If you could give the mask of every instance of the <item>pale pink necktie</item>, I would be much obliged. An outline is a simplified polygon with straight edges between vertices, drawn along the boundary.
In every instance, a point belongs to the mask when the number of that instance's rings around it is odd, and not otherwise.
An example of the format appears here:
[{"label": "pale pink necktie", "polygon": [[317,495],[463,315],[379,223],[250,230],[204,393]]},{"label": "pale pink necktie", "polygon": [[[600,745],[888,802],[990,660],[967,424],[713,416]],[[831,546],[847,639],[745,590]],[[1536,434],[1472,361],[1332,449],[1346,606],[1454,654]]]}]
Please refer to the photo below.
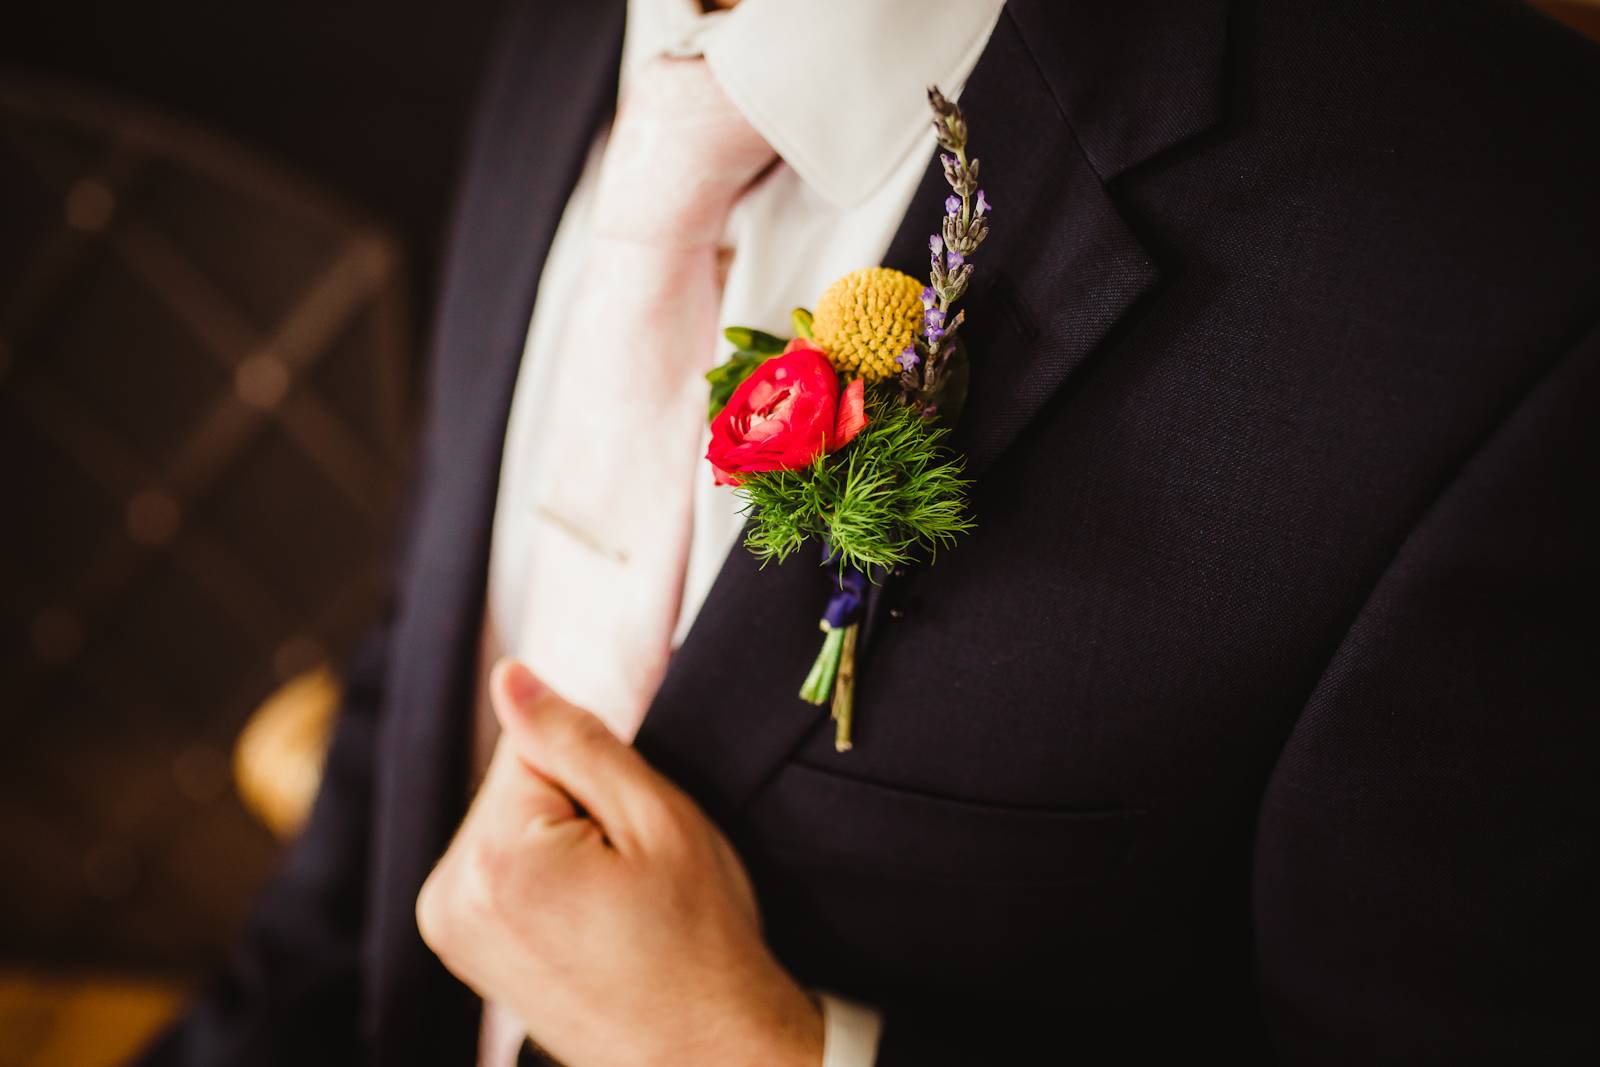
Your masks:
[{"label": "pale pink necktie", "polygon": [[691,533],[695,479],[709,474],[699,454],[708,392],[703,376],[715,359],[720,294],[716,255],[732,206],[775,154],[723,93],[703,60],[658,58],[644,65],[632,79],[602,157],[582,279],[556,351],[532,355],[557,360],[545,471],[529,553],[530,608],[521,641],[534,672],[565,698],[598,714],[621,738],[631,739],[665,670],[682,591]]}]

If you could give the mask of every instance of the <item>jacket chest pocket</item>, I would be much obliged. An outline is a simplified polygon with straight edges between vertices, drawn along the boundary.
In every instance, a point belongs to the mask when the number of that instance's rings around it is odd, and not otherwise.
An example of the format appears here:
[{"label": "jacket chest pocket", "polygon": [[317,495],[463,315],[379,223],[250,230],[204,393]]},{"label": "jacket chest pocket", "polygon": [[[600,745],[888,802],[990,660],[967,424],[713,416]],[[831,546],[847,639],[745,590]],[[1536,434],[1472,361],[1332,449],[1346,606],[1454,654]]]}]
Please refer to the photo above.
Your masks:
[{"label": "jacket chest pocket", "polygon": [[840,971],[867,989],[878,984],[950,988],[953,983],[1023,981],[1068,950],[1081,956],[1114,941],[1125,912],[1126,886],[1145,812],[1135,808],[1068,810],[1008,807],[933,796],[860,780],[800,764],[788,764],[749,805],[735,833],[761,893],[763,912],[774,947],[795,969],[837,983]]}]

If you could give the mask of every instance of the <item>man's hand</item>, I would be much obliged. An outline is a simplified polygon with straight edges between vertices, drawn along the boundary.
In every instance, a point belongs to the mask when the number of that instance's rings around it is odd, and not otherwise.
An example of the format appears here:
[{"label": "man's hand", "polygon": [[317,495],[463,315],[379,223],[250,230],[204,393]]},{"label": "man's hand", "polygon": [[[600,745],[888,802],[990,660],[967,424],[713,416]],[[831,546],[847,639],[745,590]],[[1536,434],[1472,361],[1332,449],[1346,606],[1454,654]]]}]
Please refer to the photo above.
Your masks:
[{"label": "man's hand", "polygon": [[417,918],[423,938],[450,970],[475,990],[518,1013],[538,1045],[570,1067],[706,1064],[814,1067],[823,1061],[820,1010],[766,950],[751,886],[732,847],[694,803],[591,715],[544,690],[522,664],[502,660],[490,677],[491,694],[503,731],[486,776],[459,831],[418,895]]}]

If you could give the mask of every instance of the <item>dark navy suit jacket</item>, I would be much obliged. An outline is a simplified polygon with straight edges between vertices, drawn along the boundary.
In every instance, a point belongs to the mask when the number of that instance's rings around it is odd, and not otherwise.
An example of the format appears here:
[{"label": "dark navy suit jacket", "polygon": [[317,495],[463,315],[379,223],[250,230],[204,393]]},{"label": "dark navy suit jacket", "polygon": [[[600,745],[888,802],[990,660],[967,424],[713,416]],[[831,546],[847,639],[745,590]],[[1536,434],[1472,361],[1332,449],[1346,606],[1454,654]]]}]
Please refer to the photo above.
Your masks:
[{"label": "dark navy suit jacket", "polygon": [[[974,379],[958,439],[976,477],[973,536],[874,590],[864,632],[856,750],[838,755],[825,714],[798,700],[828,585],[811,558],[762,569],[734,550],[645,720],[637,746],[722,823],[752,868],[773,947],[799,979],[884,1006],[883,1065],[1153,1062],[1217,1053],[1230,1063],[1600,1063],[1596,1002],[1600,721],[1596,485],[1600,467],[1600,71],[1595,48],[1526,9],[1502,3],[1011,0],[962,96],[996,214],[967,305]],[[432,360],[424,445],[392,610],[357,663],[313,820],[261,902],[233,966],[150,1058],[153,1064],[470,1064],[480,1006],[418,939],[414,896],[465,808],[471,692],[502,435],[541,263],[591,137],[612,111],[623,2],[515,2],[483,97],[466,167]],[[920,275],[945,189],[931,167],[887,262]]]}]

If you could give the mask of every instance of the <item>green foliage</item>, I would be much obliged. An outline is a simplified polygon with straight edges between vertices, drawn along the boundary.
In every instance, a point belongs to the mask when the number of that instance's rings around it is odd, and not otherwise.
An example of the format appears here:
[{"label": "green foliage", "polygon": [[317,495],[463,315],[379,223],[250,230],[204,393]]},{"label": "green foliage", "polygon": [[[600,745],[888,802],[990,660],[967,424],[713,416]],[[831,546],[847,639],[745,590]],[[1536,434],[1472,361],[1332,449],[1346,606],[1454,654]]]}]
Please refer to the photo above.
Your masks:
[{"label": "green foliage", "polygon": [[942,445],[948,432],[925,421],[917,409],[901,404],[886,389],[867,390],[868,425],[850,445],[834,455],[818,457],[807,469],[749,474],[738,490],[751,517],[745,544],[761,561],[782,560],[812,538],[825,539],[840,554],[840,564],[866,570],[909,563],[919,548],[934,552],[973,527],[967,513],[961,461]]},{"label": "green foliage", "polygon": [[809,339],[814,339],[813,324],[813,315],[811,311],[803,307],[797,307],[791,311],[791,320],[797,336]]},{"label": "green foliage", "polygon": [[755,328],[734,326],[724,329],[724,336],[736,349],[749,350],[764,357],[781,353],[787,343],[785,339]]}]

